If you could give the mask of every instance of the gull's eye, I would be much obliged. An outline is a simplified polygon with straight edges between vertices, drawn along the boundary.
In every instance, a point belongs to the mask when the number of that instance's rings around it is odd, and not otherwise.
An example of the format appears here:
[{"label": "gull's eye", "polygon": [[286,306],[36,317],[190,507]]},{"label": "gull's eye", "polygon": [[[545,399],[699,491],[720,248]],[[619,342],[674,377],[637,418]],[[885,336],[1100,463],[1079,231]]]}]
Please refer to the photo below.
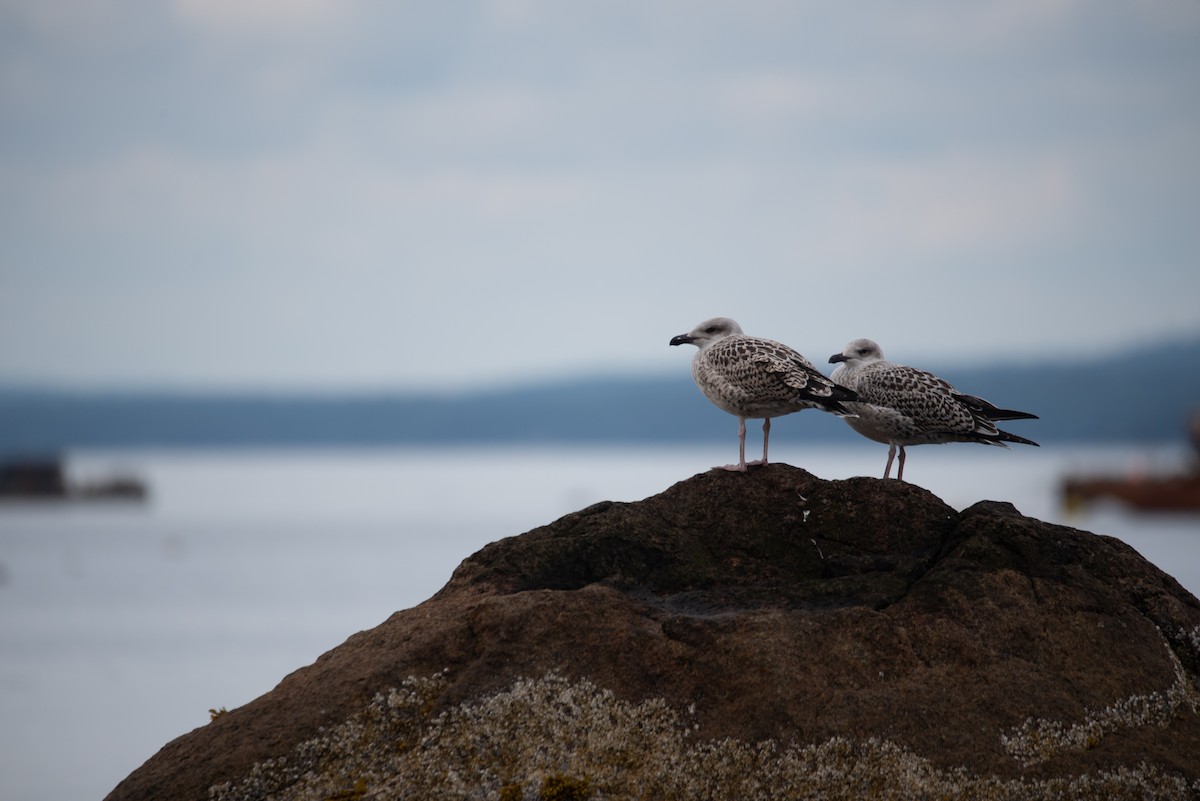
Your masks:
[{"label": "gull's eye", "polygon": [[705,333],[710,334],[716,333],[721,329],[717,326],[710,326],[705,329]]}]

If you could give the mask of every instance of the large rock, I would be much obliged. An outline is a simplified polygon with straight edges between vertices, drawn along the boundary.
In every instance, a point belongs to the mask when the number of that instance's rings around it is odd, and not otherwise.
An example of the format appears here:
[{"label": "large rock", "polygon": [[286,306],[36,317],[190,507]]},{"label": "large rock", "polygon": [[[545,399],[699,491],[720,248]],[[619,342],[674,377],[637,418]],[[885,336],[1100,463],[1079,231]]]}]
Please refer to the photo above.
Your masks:
[{"label": "large rock", "polygon": [[[780,748],[845,741],[895,747],[932,771],[1029,789],[1033,783],[1146,770],[1195,791],[1200,775],[1200,602],[1121,541],[1025,518],[1009,504],[985,501],[959,513],[914,484],[865,478],[825,482],[798,468],[775,465],[742,474],[708,471],[638,503],[600,503],[517,537],[493,543],[463,562],[445,588],[427,602],[396,614],[285,678],[273,691],[166,745],[108,795],[111,801],[207,798],[208,787],[246,776],[265,759],[295,756],[296,746],[361,715],[374,698],[414,677],[440,677],[415,726],[426,726],[440,713],[504,693],[520,678],[551,676],[612,690],[614,703],[663,699],[668,708],[686,711],[689,743],[773,740]],[[522,797],[514,788],[568,778],[522,776],[520,766],[507,766],[507,798]],[[545,797],[569,798],[570,783],[542,789]],[[366,788],[361,778],[345,798]]]}]

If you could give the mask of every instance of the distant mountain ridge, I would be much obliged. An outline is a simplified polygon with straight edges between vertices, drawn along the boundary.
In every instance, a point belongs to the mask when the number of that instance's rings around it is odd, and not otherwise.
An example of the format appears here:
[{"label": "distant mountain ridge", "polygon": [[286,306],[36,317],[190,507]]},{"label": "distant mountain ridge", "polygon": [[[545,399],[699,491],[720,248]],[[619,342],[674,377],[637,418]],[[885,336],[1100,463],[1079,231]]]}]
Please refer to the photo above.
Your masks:
[{"label": "distant mountain ridge", "polygon": [[[675,374],[660,376],[609,375],[462,393],[258,394],[187,394],[146,391],[81,392],[0,387],[0,455],[55,452],[72,449],[138,447],[249,447],[386,446],[458,443],[626,443],[710,441],[735,437],[733,419],[702,398],[684,364]],[[962,389],[1006,407],[1034,412],[1041,420],[1010,422],[1011,431],[1038,441],[1179,441],[1188,419],[1200,405],[1200,336],[1137,348],[1106,358],[1075,362],[947,368],[924,364]],[[808,411],[773,429],[773,439],[797,436],[806,440],[860,442],[860,438],[833,416]]]}]

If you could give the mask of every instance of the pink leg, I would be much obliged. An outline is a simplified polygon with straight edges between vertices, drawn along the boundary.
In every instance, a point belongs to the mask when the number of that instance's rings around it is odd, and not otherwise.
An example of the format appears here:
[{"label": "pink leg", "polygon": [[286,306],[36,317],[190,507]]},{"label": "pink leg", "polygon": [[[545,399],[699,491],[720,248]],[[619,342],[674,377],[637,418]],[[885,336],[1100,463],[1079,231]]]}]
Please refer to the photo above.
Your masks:
[{"label": "pink leg", "polygon": [[891,469],[896,452],[896,446],[892,444],[889,448],[885,472],[883,478],[886,479],[889,477]]},{"label": "pink leg", "polygon": [[899,450],[898,471],[897,480],[902,480],[904,466],[905,462],[906,454],[904,446],[900,446]]},{"label": "pink leg", "polygon": [[763,455],[762,459],[747,463],[752,466],[757,465],[768,465],[768,445],[770,426],[770,418],[765,418],[763,425]]},{"label": "pink leg", "polygon": [[739,463],[736,465],[725,465],[718,468],[731,471],[747,472],[747,465],[745,461],[745,441],[746,431],[745,418],[739,417]]}]

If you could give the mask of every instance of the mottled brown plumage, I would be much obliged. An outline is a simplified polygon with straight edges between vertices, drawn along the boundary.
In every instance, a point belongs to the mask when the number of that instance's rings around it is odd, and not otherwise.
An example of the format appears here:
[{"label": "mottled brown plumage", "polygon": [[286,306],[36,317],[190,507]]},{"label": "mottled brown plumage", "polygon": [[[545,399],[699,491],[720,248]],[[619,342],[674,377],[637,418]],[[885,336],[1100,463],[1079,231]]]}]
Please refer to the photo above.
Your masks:
[{"label": "mottled brown plumage", "polygon": [[847,404],[856,416],[845,418],[848,424],[865,437],[890,446],[884,477],[888,478],[894,457],[899,448],[898,479],[902,479],[905,460],[905,446],[954,442],[973,442],[1004,447],[1007,441],[1037,446],[1034,442],[998,429],[994,421],[1014,419],[1036,419],[1036,415],[999,408],[980,398],[959,392],[947,381],[929,372],[884,360],[880,347],[870,339],[860,339],[849,343],[843,351],[830,357],[830,363],[840,363],[831,378],[858,392],[860,402]]},{"label": "mottled brown plumage", "polygon": [[[671,339],[670,345],[695,344],[699,349],[692,361],[693,377],[704,395],[720,408],[739,418],[739,462],[723,469],[745,471],[748,465],[767,464],[770,418],[812,408],[840,415],[849,414],[842,402],[855,399],[855,394],[824,376],[798,352],[776,341],[745,335],[739,325],[729,318],[713,318],[702,323],[690,332]],[[764,419],[763,459],[747,463],[744,455],[746,419]]]}]

